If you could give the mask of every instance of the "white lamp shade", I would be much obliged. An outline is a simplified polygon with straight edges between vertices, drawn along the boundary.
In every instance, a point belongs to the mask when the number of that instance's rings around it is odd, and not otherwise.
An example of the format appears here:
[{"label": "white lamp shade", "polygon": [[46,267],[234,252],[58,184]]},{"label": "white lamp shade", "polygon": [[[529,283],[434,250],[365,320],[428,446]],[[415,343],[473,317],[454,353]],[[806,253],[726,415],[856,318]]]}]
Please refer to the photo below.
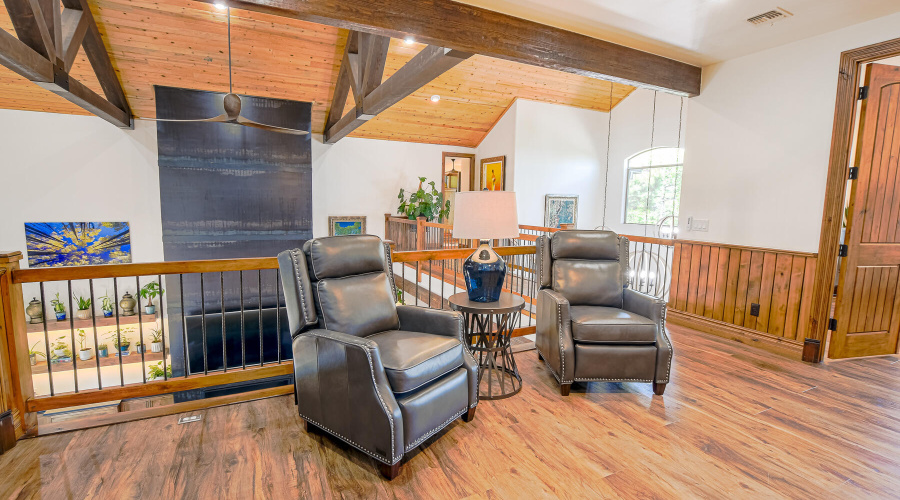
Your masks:
[{"label": "white lamp shade", "polygon": [[471,239],[482,240],[512,238],[518,238],[519,232],[515,192],[505,191],[467,191],[455,193],[453,237],[459,239]]}]

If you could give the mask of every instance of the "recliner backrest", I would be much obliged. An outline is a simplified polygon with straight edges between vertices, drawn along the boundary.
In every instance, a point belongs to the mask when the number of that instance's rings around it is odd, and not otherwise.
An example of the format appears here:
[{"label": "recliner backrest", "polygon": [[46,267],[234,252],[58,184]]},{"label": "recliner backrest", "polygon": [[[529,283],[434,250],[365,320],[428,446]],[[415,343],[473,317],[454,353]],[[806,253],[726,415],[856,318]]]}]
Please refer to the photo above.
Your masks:
[{"label": "recliner backrest", "polygon": [[[318,327],[362,337],[386,330],[399,329],[399,321],[395,304],[395,295],[390,260],[390,250],[377,236],[369,235],[327,237],[308,240],[304,245],[301,259],[297,257],[298,250],[283,252],[278,256],[283,278],[293,277],[293,286],[284,286],[292,336],[314,325]],[[309,289],[309,294],[299,293],[304,287]]]},{"label": "recliner backrest", "polygon": [[615,307],[621,308],[623,304],[623,293],[626,283],[628,240],[611,231],[568,230],[556,232],[550,237],[542,236],[537,242],[540,288],[551,288],[565,297],[571,305],[589,305]]}]

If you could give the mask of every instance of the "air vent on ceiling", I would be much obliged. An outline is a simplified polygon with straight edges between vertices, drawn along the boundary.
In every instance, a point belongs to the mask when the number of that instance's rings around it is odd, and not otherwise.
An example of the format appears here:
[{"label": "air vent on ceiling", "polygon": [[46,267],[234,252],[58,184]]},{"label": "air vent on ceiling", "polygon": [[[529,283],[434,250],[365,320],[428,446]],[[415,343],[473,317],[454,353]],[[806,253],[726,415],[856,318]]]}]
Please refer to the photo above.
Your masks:
[{"label": "air vent on ceiling", "polygon": [[782,8],[778,7],[776,9],[748,18],[747,21],[754,25],[761,25],[770,24],[787,18],[793,16],[793,14]]}]

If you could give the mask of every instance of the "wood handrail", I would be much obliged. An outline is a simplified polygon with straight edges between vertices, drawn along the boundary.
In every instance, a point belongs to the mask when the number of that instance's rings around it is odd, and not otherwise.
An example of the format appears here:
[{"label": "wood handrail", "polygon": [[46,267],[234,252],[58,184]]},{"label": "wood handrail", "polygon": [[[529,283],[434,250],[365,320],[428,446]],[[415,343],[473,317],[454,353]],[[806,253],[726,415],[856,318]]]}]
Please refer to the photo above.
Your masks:
[{"label": "wood handrail", "polygon": [[[392,257],[393,261],[399,263],[460,259],[466,258],[475,251],[471,248],[456,248],[452,249],[412,251],[393,252]],[[537,248],[533,246],[509,246],[507,247],[495,247],[494,250],[501,256],[534,254]]]},{"label": "wood handrail", "polygon": [[215,272],[244,271],[267,269],[278,269],[277,257],[256,258],[223,259],[126,264],[113,264],[71,267],[20,269],[12,271],[13,282],[18,284],[57,281],[110,278]]},{"label": "wood handrail", "polygon": [[673,246],[676,241],[682,241],[673,239],[652,237],[636,235],[631,235],[623,234],[619,236],[627,237],[629,241],[642,243],[657,244],[667,246]]},{"label": "wood handrail", "polygon": [[540,231],[545,232],[555,232],[560,231],[560,228],[555,228],[539,226],[535,226],[519,224],[519,229]]}]

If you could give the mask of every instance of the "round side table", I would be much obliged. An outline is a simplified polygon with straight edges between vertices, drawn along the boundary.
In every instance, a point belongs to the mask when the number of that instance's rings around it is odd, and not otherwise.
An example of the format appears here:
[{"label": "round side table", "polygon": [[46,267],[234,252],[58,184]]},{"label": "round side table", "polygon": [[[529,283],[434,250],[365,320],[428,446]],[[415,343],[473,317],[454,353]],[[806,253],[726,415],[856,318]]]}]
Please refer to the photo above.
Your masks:
[{"label": "round side table", "polygon": [[[511,335],[518,321],[525,303],[522,297],[508,293],[501,293],[499,300],[495,302],[478,302],[470,301],[466,292],[453,294],[448,300],[452,309],[463,313],[465,317],[467,346],[479,364],[478,386],[480,399],[504,399],[521,391],[522,382],[510,346]],[[487,376],[486,393],[482,385],[482,379]]]}]

